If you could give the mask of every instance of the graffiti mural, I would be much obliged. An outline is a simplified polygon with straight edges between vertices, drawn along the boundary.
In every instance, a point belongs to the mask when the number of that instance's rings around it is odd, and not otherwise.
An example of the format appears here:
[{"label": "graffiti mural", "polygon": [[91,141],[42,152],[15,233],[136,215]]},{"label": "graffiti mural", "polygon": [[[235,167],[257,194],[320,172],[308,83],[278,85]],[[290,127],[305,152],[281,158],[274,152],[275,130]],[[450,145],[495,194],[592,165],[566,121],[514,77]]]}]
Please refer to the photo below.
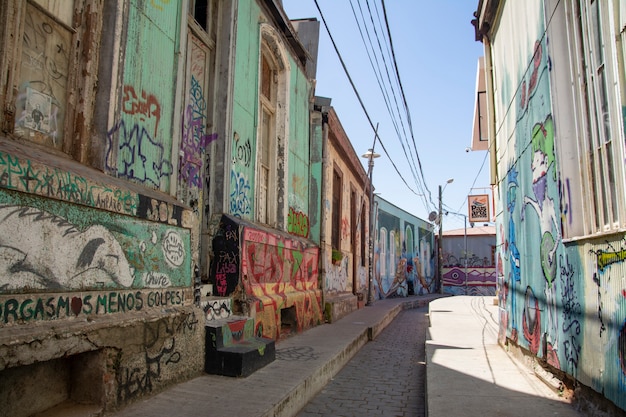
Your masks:
[{"label": "graffiti mural", "polygon": [[280,338],[282,331],[281,327],[288,323],[292,332],[301,332],[322,322],[321,295],[319,288],[319,248],[302,241],[246,226],[242,233],[242,247],[241,272],[246,293],[254,299],[260,300],[256,304],[257,334],[276,339]]},{"label": "graffiti mural", "polygon": [[325,290],[328,294],[346,292],[352,292],[352,282],[348,278],[350,257],[344,256],[341,260],[335,262],[331,260],[325,259],[325,282],[324,286]]},{"label": "graffiti mural", "polygon": [[515,140],[511,149],[513,157],[507,163],[507,172],[504,183],[503,204],[506,208],[505,219],[499,225],[504,244],[500,249],[503,270],[502,299],[507,308],[506,321],[508,337],[534,354],[545,359],[551,365],[575,375],[578,367],[582,333],[580,317],[582,313],[582,284],[574,278],[581,270],[579,257],[575,251],[570,251],[563,246],[561,234],[561,214],[558,169],[555,159],[555,128],[549,100],[549,59],[544,39],[535,42],[529,57],[529,70],[521,75],[520,88],[515,98],[516,105]]},{"label": "graffiti mural", "polygon": [[[166,150],[163,144],[159,142],[140,124],[120,120],[107,134],[108,139],[107,146],[107,169],[116,172],[119,177],[135,180],[144,184],[159,188],[162,180],[168,179],[173,172],[171,162],[167,158]],[[114,148],[115,141],[119,143],[117,151],[118,158],[117,164],[113,164]]]},{"label": "graffiti mural", "polygon": [[304,213],[296,210],[292,207],[290,207],[288,215],[288,220],[287,224],[289,233],[298,236],[305,237],[305,238],[309,237],[310,228],[308,216]]},{"label": "graffiti mural", "polygon": [[0,267],[5,273],[1,274],[0,293],[29,288],[39,290],[113,289],[180,286],[190,285],[190,238],[188,230],[165,225],[138,221],[132,218],[84,207],[79,209],[73,205],[0,190]]},{"label": "graffiti mural", "polygon": [[137,52],[125,55],[119,67],[121,83],[118,111],[107,132],[105,168],[111,175],[130,180],[148,187],[166,192],[170,191],[170,182],[174,169],[173,154],[178,155],[179,149],[173,149],[174,134],[181,126],[173,127],[175,109],[178,63],[181,58],[179,52],[181,40],[178,25],[171,23],[180,18],[179,13],[172,2],[167,4],[161,2],[162,11],[154,7],[143,7],[144,3],[130,4],[127,11],[128,25],[123,46],[124,50]]},{"label": "graffiti mural", "polygon": [[86,319],[90,317],[132,312],[143,312],[149,309],[179,307],[191,301],[191,290],[175,289],[168,289],[164,284],[164,288],[135,290],[103,291],[84,291],[68,293],[22,294],[0,295],[0,324],[25,324],[31,322],[76,318]]},{"label": "graffiti mural", "polygon": [[250,216],[252,208],[251,197],[251,186],[249,180],[242,174],[231,171],[231,186],[232,190],[230,196],[230,214],[240,218],[246,218]]},{"label": "graffiti mural", "polygon": [[230,317],[232,313],[231,302],[231,298],[223,298],[225,299],[220,299],[204,301],[201,302],[201,307],[205,313],[205,317],[207,321],[213,320],[224,319]]},{"label": "graffiti mural", "polygon": [[[621,240],[606,241],[602,244],[595,245],[588,253],[588,257],[595,266],[589,278],[589,282],[593,284],[589,292],[587,303],[587,313],[595,317],[593,330],[586,333],[583,347],[579,344],[572,347],[571,360],[585,361],[582,357],[591,337],[593,346],[599,348],[605,363],[612,366],[606,365],[603,379],[598,378],[594,383],[594,389],[608,391],[612,395],[623,398],[626,390],[626,285],[623,279],[626,262],[626,237],[622,236]],[[576,321],[573,326],[585,330]],[[611,381],[618,382],[611,385]]]},{"label": "graffiti mural", "polygon": [[435,290],[435,281],[433,249],[433,234],[424,221],[401,210],[376,196],[376,201],[378,205],[378,220],[377,243],[374,249],[374,285],[377,298],[404,297],[410,295],[422,295],[430,293]]},{"label": "graffiti mural", "polygon": [[217,134],[206,134],[207,105],[202,88],[197,79],[192,76],[189,94],[189,102],[183,119],[183,130],[179,165],[180,179],[190,187],[202,188],[202,183],[201,177],[203,158],[206,147],[217,138]]},{"label": "graffiti mural", "polygon": [[442,270],[442,275],[444,283],[445,292],[450,294],[459,295],[490,296],[496,295],[496,273],[494,267],[468,267],[467,270],[463,267],[446,267],[445,264]]},{"label": "graffiti mural", "polygon": [[107,210],[132,215],[136,214],[139,198],[137,194],[108,185],[101,184],[79,175],[66,171],[42,165],[36,162],[0,151],[0,187],[24,192]]}]

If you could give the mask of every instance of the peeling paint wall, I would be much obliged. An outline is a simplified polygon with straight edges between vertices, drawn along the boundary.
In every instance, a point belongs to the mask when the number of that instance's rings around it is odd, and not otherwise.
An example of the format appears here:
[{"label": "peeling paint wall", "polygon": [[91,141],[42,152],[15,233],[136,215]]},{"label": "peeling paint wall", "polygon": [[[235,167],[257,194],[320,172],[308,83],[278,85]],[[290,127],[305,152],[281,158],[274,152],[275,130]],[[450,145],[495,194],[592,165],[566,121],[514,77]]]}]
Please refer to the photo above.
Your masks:
[{"label": "peeling paint wall", "polygon": [[111,174],[149,187],[167,192],[170,190],[170,181],[175,166],[172,160],[172,151],[174,132],[173,124],[176,81],[178,68],[178,53],[180,46],[180,22],[182,12],[178,3],[130,2],[126,19],[126,36],[124,61],[122,65],[122,89],[114,124],[108,127],[106,157],[106,167]]},{"label": "peeling paint wall", "polygon": [[[365,182],[367,179],[366,174],[333,107],[321,106],[322,119],[327,121],[319,128],[327,130],[326,136],[319,139],[323,142],[324,153],[322,172],[323,180],[321,214],[321,246],[323,290],[327,298],[349,294],[362,294],[363,298],[367,292],[368,246],[370,205]],[[333,234],[338,234],[338,248],[333,242]],[[333,251],[340,253],[340,259],[333,259]],[[334,184],[336,172],[339,176],[339,184]],[[332,222],[335,217],[339,219],[338,226]],[[338,204],[333,204],[334,199]]]},{"label": "peeling paint wall", "polygon": [[240,2],[238,9],[237,42],[234,78],[232,132],[230,186],[228,213],[245,220],[255,220],[259,199],[256,179],[259,174],[259,147],[258,138],[260,134],[259,85],[261,44],[266,43],[272,51],[272,58],[276,63],[274,78],[276,82],[276,102],[275,125],[272,132],[275,138],[271,152],[276,161],[272,171],[270,188],[276,200],[276,222],[272,222],[271,226],[305,238],[314,238],[311,229],[310,201],[313,191],[311,185],[309,114],[312,86],[303,69],[293,57],[287,42],[255,1]]},{"label": "peeling paint wall", "polygon": [[[202,54],[181,44],[187,15],[177,2],[154,2],[78,0],[56,4],[68,13],[55,13],[53,2],[23,2],[8,0],[0,12],[5,24],[0,51],[2,62],[11,63],[8,77],[2,79],[2,90],[13,93],[0,95],[1,108],[17,108],[17,113],[3,112],[0,142],[0,336],[0,402],[8,414],[19,416],[41,412],[67,399],[96,405],[103,410],[116,408],[202,370],[203,342],[202,310],[196,307],[193,278],[198,256],[205,147],[217,138],[207,127],[207,80],[193,80],[204,71]],[[26,404],[16,393],[23,384],[37,386],[36,401]],[[180,59],[195,64],[184,78],[190,83],[179,82]],[[112,36],[105,49],[91,49],[106,36]],[[26,27],[17,17],[29,16]],[[56,385],[80,388],[53,390]],[[177,98],[177,89],[185,92],[185,98]],[[107,62],[99,65],[100,53]]]}]

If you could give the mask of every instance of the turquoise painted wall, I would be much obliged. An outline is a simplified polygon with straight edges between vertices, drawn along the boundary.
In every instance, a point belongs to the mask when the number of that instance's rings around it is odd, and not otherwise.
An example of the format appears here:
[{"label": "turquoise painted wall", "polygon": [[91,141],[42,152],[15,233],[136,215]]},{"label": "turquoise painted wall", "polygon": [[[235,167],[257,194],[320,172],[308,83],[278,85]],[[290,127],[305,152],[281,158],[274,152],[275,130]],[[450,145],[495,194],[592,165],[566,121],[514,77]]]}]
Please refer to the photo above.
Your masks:
[{"label": "turquoise painted wall", "polygon": [[560,233],[560,196],[557,178],[558,168],[555,158],[555,135],[551,102],[547,44],[544,35],[543,15],[540,23],[527,29],[525,46],[534,44],[534,48],[525,50],[527,54],[520,67],[506,68],[508,77],[513,83],[521,85],[520,89],[502,89],[502,102],[514,103],[515,121],[515,132],[511,156],[499,187],[509,191],[500,194],[507,200],[498,202],[505,210],[498,220],[501,240],[505,240],[503,259],[503,290],[500,294],[507,309],[506,326],[508,336],[537,356],[544,357],[551,364],[573,375],[577,373],[582,321],[579,310],[565,311],[561,308],[561,296],[568,290],[577,297],[573,302],[580,306],[584,292],[580,277],[581,269],[580,258],[575,250],[569,250],[563,245]]},{"label": "turquoise painted wall", "polygon": [[291,75],[290,92],[289,162],[288,193],[289,218],[287,222],[290,233],[305,237],[311,237],[311,215],[309,214],[310,182],[312,172],[309,164],[310,158],[310,148],[309,141],[310,135],[309,108],[311,88],[305,74],[292,62],[293,71]]},{"label": "turquoise painted wall", "polygon": [[169,191],[171,176],[173,172],[172,149],[174,106],[178,65],[177,58],[180,41],[180,6],[177,2],[165,3],[145,2],[130,2],[128,12],[128,27],[123,66],[123,80],[121,104],[113,126],[109,126],[106,160],[106,167],[111,174],[163,191]]},{"label": "turquoise painted wall", "polygon": [[[284,102],[280,107],[289,105],[285,117],[286,126],[283,134],[279,125],[278,132],[284,146],[278,146],[277,152],[279,161],[277,169],[279,178],[274,185],[278,190],[279,204],[286,204],[287,212],[284,219],[285,227],[289,233],[306,238],[312,237],[311,230],[310,200],[311,194],[310,184],[312,171],[310,165],[310,122],[309,109],[311,86],[304,72],[293,58],[287,45],[279,41],[282,47],[277,48],[282,55],[289,72],[284,75],[288,89],[279,100]],[[233,129],[233,153],[240,146],[250,146],[255,156],[257,147],[259,68],[261,37],[261,24],[266,21],[261,10],[255,1],[239,2],[238,12],[237,41],[234,82]],[[247,164],[233,157],[229,198],[229,213],[246,220],[253,220],[255,215],[255,180],[256,162],[254,157]],[[320,182],[321,170],[316,180]],[[280,39],[278,31],[275,36]]]}]

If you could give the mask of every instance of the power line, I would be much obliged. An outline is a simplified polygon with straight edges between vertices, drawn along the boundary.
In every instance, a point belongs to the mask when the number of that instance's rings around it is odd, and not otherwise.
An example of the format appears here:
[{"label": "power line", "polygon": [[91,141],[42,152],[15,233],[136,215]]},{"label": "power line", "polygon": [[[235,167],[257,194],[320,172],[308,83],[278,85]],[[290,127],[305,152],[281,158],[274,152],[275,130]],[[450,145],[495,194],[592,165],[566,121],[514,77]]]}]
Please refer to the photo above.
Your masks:
[{"label": "power line", "polygon": [[[350,5],[373,71],[375,75],[386,106],[408,164],[415,183],[423,198],[424,206],[429,211],[426,196],[430,191],[425,184],[423,172],[413,133],[409,109],[400,77],[387,17],[385,26],[387,30],[380,30],[381,35],[387,34],[389,38],[382,41],[368,0],[366,0],[367,10],[378,49],[374,45],[363,9],[359,3],[359,9],[362,21],[360,21],[351,0]],[[413,141],[412,149],[407,138],[407,130],[398,101],[398,94],[393,85],[399,85],[408,127]],[[388,64],[382,44],[386,44],[392,64]],[[395,84],[392,80],[389,69],[390,65],[393,65],[393,72],[395,76]],[[381,28],[384,26],[380,22],[380,12],[375,8]],[[392,106],[389,91],[396,107]],[[419,162],[419,175],[415,161]],[[383,64],[385,76],[381,67],[381,60]],[[412,156],[415,151],[415,158]]]},{"label": "power line", "polygon": [[[375,76],[396,133],[401,146],[405,155],[407,155],[407,151],[402,138],[396,117],[397,114],[403,131],[405,130],[399,111],[397,103],[397,97],[392,87],[391,92],[396,104],[397,113],[393,113],[391,99],[389,95],[389,89],[384,86],[385,82],[382,73],[381,64],[375,51],[363,10],[359,3],[359,9],[362,21],[362,26],[354,8],[352,0],[350,0],[350,6],[368,57],[371,66]],[[383,54],[379,36],[376,30],[368,3],[368,10],[375,37],[377,39],[378,47],[383,64],[382,68],[389,68]],[[416,178],[416,174],[415,169],[409,158],[407,158],[413,177]],[[391,85],[391,80],[387,69],[387,80]],[[369,48],[363,32],[364,30],[369,42]]]},{"label": "power line", "polygon": [[377,139],[381,146],[385,154],[400,177],[409,190],[415,194],[417,194],[408,184],[393,161],[379,136],[369,115],[361,97],[355,85],[335,42],[327,24],[324,16],[320,8],[317,0],[314,0],[316,7],[317,8],[325,28],[345,73],[358,100],[361,107],[365,114],[369,124],[375,134],[375,140]]}]

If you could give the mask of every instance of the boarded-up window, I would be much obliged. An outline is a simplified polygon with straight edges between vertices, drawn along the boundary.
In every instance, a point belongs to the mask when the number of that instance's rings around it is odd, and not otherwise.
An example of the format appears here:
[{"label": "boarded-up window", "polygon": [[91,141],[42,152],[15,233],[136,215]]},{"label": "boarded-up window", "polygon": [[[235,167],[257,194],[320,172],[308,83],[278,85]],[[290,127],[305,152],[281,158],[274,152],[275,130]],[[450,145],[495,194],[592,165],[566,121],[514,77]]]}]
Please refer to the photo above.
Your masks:
[{"label": "boarded-up window", "polygon": [[21,53],[17,86],[18,91],[15,100],[15,118],[14,133],[18,136],[63,151],[66,129],[67,103],[70,67],[72,60],[72,41],[75,31],[71,26],[71,18],[74,8],[74,1],[41,1],[37,3],[25,2],[25,17],[22,36]]}]

